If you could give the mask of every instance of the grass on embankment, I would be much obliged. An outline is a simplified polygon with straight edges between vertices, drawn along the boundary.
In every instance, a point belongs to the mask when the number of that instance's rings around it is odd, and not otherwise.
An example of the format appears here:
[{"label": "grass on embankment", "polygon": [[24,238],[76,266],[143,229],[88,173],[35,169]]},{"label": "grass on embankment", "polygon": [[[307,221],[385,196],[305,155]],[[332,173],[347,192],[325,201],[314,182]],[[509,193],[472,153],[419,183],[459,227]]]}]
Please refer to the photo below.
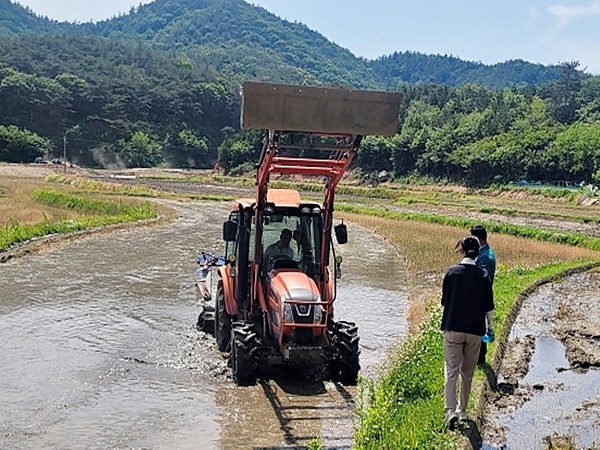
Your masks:
[{"label": "grass on embankment", "polygon": [[[542,241],[566,244],[573,246],[578,246],[594,250],[600,251],[600,238],[594,237],[590,237],[580,233],[559,232],[548,230],[544,230],[532,227],[497,222],[477,221],[486,226],[488,233],[495,234],[504,234]],[[458,227],[467,230],[475,224],[475,220],[456,217],[448,217],[439,215],[418,213],[396,212],[378,208],[362,207],[345,204],[337,204],[336,210],[342,212],[354,213],[387,218],[394,220],[406,220],[433,223],[448,226]]]},{"label": "grass on embankment", "polygon": [[147,202],[131,201],[126,203],[120,200],[93,198],[86,194],[79,194],[38,187],[41,183],[32,181],[17,184],[21,187],[9,186],[3,186],[3,190],[6,194],[0,199],[0,252],[14,245],[31,239],[57,233],[67,233],[97,227],[137,221],[147,219],[156,218],[158,214],[156,207]]},{"label": "grass on embankment", "polygon": [[124,184],[93,180],[79,177],[54,174],[46,177],[46,182],[69,186],[80,191],[91,193],[100,193],[108,195],[143,197],[170,199],[204,200],[213,201],[233,201],[233,197],[229,195],[211,194],[178,193],[162,191],[145,186]]},{"label": "grass on embankment", "polygon": [[[399,248],[406,261],[412,307],[420,312],[411,314],[413,328],[417,328],[387,363],[385,372],[380,380],[367,382],[362,386],[358,409],[360,420],[355,437],[356,447],[360,449],[435,449],[454,448],[458,435],[446,432],[443,422],[443,360],[442,335],[439,329],[441,310],[439,303],[441,281],[445,269],[458,261],[458,256],[453,250],[457,240],[465,235],[473,222],[460,223],[459,227],[421,221],[409,221],[392,218],[353,214],[340,214],[338,209],[338,215],[364,226],[385,237]],[[555,243],[538,241],[500,234],[492,233],[490,239],[499,263],[494,286],[496,330],[499,338],[514,301],[522,291],[540,278],[548,277],[598,258],[600,254],[592,250]],[[499,344],[490,344],[488,356],[490,361]],[[475,384],[483,382],[484,373],[478,368]]]}]

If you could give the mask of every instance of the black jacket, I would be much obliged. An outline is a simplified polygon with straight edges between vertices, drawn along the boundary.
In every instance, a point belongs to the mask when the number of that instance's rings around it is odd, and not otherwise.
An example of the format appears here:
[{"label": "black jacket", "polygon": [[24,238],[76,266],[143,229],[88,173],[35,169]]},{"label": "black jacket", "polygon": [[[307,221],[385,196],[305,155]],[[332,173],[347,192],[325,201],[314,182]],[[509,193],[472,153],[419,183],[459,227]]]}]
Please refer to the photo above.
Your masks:
[{"label": "black jacket", "polygon": [[443,282],[441,303],[443,307],[443,312],[441,328],[444,331],[454,331],[483,336],[486,332],[485,313],[494,309],[492,284],[486,270],[473,264],[463,263],[454,265],[447,270]]}]

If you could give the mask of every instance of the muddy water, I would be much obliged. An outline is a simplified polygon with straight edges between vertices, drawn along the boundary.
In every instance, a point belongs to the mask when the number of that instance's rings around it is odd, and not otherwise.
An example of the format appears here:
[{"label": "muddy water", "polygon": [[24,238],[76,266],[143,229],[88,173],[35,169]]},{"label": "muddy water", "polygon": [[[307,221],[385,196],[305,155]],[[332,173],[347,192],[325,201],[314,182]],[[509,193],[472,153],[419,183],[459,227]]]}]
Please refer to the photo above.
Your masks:
[{"label": "muddy water", "polygon": [[[204,249],[220,253],[220,225],[226,217],[230,205],[177,204],[179,219],[171,225],[92,236],[44,254],[34,255],[0,266],[0,448],[189,448],[218,449],[287,448],[308,443],[313,436],[321,436],[324,443],[331,448],[347,448],[351,445],[355,389],[290,373],[249,388],[238,388],[231,382],[225,362],[215,347],[213,338],[195,330],[194,326],[198,311],[193,283],[195,256]],[[338,318],[357,321],[360,328],[364,374],[371,377],[395,341],[405,335],[407,303],[401,259],[395,251],[368,231],[349,226],[350,244],[338,250],[344,259],[336,312]]]}]

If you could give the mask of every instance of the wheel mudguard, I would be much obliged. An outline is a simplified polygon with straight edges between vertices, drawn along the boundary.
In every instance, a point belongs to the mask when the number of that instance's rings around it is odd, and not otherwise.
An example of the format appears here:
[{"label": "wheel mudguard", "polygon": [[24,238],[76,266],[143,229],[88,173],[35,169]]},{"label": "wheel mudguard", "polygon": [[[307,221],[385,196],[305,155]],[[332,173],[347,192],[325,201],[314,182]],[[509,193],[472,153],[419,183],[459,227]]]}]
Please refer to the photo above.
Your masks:
[{"label": "wheel mudguard", "polygon": [[227,266],[219,267],[218,272],[223,284],[223,289],[225,301],[226,310],[229,315],[233,317],[237,316],[238,312],[238,306],[235,298],[234,291],[234,286],[230,272],[231,272],[231,268],[228,264]]}]

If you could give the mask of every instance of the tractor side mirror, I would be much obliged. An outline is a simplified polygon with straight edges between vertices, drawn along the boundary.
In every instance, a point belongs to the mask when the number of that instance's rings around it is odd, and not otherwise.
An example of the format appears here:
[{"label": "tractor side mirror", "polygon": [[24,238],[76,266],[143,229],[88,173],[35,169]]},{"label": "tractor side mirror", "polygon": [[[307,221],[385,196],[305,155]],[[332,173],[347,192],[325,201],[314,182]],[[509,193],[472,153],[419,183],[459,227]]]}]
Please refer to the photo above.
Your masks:
[{"label": "tractor side mirror", "polygon": [[338,244],[346,244],[348,241],[347,226],[343,223],[340,224],[334,227],[334,229],[336,237]]},{"label": "tractor side mirror", "polygon": [[223,223],[223,240],[226,242],[232,242],[236,240],[237,224],[236,222],[232,221],[228,221]]}]

